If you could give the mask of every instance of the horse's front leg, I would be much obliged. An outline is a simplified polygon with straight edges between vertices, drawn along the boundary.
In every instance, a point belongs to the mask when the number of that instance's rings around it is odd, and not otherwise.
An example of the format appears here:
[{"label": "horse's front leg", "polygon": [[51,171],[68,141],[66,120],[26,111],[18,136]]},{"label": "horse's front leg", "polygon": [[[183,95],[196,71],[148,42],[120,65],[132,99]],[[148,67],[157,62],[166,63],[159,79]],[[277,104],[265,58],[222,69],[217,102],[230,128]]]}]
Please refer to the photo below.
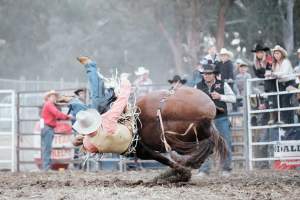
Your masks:
[{"label": "horse's front leg", "polygon": [[156,183],[163,182],[187,182],[190,180],[191,176],[191,170],[187,168],[184,167],[165,156],[160,153],[150,149],[149,147],[141,142],[137,150],[137,156],[142,159],[152,159],[157,161],[170,167],[171,167],[171,169],[159,175],[158,177],[154,178],[154,182],[158,182]]}]

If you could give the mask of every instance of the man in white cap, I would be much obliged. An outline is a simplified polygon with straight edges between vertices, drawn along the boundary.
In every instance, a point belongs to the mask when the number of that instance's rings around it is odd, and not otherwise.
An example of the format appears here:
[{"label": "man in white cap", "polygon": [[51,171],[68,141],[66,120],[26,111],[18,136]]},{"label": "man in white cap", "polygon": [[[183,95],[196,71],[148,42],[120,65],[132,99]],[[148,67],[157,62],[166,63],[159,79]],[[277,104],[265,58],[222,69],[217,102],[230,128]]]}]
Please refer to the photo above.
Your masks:
[{"label": "man in white cap", "polygon": [[138,96],[141,96],[146,94],[153,90],[151,86],[153,83],[149,76],[150,71],[144,67],[142,65],[141,67],[137,67],[139,68],[135,71],[135,76],[136,74],[137,78],[133,83],[136,88],[137,92],[136,92]]},{"label": "man in white cap", "polygon": [[122,153],[126,151],[131,141],[132,136],[130,128],[117,122],[120,117],[127,104],[131,89],[131,85],[126,76],[121,77],[121,86],[119,94],[117,97],[117,99],[109,110],[105,114],[100,115],[98,111],[94,109],[89,109],[84,111],[80,111],[76,116],[76,121],[73,127],[80,135],[76,137],[73,143],[76,146],[83,144],[84,149],[89,152],[94,153]]},{"label": "man in white cap", "polygon": [[46,93],[44,98],[45,102],[42,109],[42,113],[41,115],[44,121],[44,127],[41,131],[41,136],[42,158],[42,169],[46,171],[50,170],[51,162],[51,157],[52,143],[54,135],[54,129],[56,126],[57,120],[61,119],[62,120],[72,119],[72,115],[67,115],[59,111],[54,104],[57,100],[59,94],[56,91],[52,90]]}]

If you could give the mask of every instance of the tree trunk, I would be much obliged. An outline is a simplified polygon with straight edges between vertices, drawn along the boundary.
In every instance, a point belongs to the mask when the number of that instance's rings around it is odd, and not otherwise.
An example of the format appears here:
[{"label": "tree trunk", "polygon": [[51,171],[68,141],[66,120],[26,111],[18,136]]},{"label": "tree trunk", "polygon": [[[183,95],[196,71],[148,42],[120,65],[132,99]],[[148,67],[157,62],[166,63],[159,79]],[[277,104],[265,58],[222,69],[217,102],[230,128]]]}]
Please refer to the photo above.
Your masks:
[{"label": "tree trunk", "polygon": [[187,39],[190,52],[191,60],[191,65],[194,66],[195,66],[198,60],[197,56],[198,48],[200,41],[199,42],[199,37],[197,37],[197,20],[200,20],[196,18],[199,17],[198,10],[197,0],[193,0],[192,3],[192,11],[191,16],[192,20],[191,27],[191,31],[189,32],[188,33]]},{"label": "tree trunk", "polygon": [[293,52],[294,46],[294,37],[293,20],[293,16],[294,0],[287,0],[286,3],[286,16],[283,16],[283,39],[284,45],[288,53],[289,54],[291,54]]},{"label": "tree trunk", "polygon": [[174,61],[175,67],[177,73],[181,74],[183,73],[182,66],[182,50],[180,36],[179,32],[176,33],[176,37],[174,40],[172,37],[166,29],[162,22],[160,20],[159,23],[159,27],[161,31],[167,40],[173,54]]},{"label": "tree trunk", "polygon": [[230,0],[220,0],[220,5],[218,13],[217,31],[216,38],[216,46],[219,51],[224,45],[225,21],[225,15],[227,10],[229,6]]}]

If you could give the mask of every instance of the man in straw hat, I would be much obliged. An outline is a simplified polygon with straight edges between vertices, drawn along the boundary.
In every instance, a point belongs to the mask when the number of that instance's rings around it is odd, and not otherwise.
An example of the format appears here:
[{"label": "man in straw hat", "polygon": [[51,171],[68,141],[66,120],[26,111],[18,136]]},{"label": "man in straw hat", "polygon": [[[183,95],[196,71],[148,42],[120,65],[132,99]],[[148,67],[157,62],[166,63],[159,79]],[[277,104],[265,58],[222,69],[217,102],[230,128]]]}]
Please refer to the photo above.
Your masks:
[{"label": "man in straw hat", "polygon": [[41,136],[42,158],[42,169],[46,171],[50,169],[51,163],[51,155],[52,143],[54,135],[54,129],[56,126],[57,120],[65,120],[72,119],[72,115],[67,115],[59,111],[54,104],[57,100],[59,95],[56,91],[52,90],[48,92],[47,92],[44,97],[45,102],[42,109],[42,113],[41,115],[44,121],[44,127],[41,132]]},{"label": "man in straw hat", "polygon": [[114,101],[115,100],[115,96],[114,89],[112,88],[105,88],[103,77],[97,70],[97,66],[96,62],[90,59],[89,57],[85,56],[81,56],[76,59],[83,65],[84,65],[89,82],[90,89],[91,107],[98,110],[101,114],[102,113],[106,112],[109,108],[110,103]]},{"label": "man in straw hat", "polygon": [[151,86],[153,83],[151,79],[149,77],[150,71],[144,67],[142,65],[141,67],[137,67],[139,68],[135,71],[135,76],[136,74],[137,78],[133,83],[136,88],[138,97],[139,96],[144,95],[152,91],[152,87]]},{"label": "man in straw hat", "polygon": [[216,72],[218,72],[221,76],[221,80],[225,81],[226,82],[233,88],[234,72],[233,73],[234,68],[233,64],[231,60],[233,57],[233,53],[225,48],[222,48],[219,53],[221,62],[218,62],[216,66]]},{"label": "man in straw hat", "polygon": [[118,123],[118,120],[127,104],[131,89],[131,85],[126,76],[121,75],[121,86],[119,94],[117,97],[117,99],[109,110],[105,114],[100,115],[98,111],[94,109],[89,109],[84,111],[80,111],[76,116],[76,121],[73,127],[80,135],[76,137],[73,143],[76,147],[83,144],[84,149],[89,152],[94,153],[124,153],[129,146],[132,139],[131,129],[122,124]]},{"label": "man in straw hat", "polygon": [[[230,174],[231,168],[231,162],[232,158],[231,149],[231,133],[229,121],[227,113],[227,107],[226,103],[236,103],[236,98],[230,86],[225,82],[216,78],[216,71],[213,65],[209,64],[203,66],[203,80],[197,84],[197,88],[201,90],[211,97],[216,106],[217,110],[216,117],[214,121],[217,129],[227,142],[228,148],[228,153],[227,158],[221,165],[223,171],[221,175],[227,176]],[[211,161],[207,160],[200,169],[199,174],[201,176],[207,174],[209,174],[211,166]]]}]

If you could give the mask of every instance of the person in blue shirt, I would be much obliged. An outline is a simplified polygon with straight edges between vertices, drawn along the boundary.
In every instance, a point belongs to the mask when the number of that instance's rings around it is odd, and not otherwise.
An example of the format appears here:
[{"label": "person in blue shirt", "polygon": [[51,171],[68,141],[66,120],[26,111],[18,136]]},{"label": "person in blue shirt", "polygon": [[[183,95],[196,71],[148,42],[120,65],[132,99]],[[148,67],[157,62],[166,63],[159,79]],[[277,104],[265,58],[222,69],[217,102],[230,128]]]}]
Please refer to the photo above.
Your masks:
[{"label": "person in blue shirt", "polygon": [[70,100],[69,105],[68,103],[69,110],[68,114],[70,114],[75,117],[71,121],[73,126],[74,122],[75,124],[75,119],[76,115],[79,111],[88,109],[88,107],[85,102],[86,100],[86,90],[85,88],[81,88],[74,91],[74,93],[76,96]]}]

